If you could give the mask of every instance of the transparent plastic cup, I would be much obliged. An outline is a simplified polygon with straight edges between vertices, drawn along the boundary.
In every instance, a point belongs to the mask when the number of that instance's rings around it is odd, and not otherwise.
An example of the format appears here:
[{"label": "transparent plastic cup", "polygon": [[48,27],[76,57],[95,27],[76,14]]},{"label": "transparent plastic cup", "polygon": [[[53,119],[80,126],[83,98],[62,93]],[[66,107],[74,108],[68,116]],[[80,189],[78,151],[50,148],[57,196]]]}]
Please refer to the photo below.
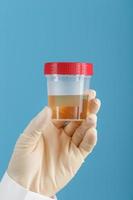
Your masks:
[{"label": "transparent plastic cup", "polygon": [[88,91],[90,87],[90,81],[91,77],[93,74],[93,64],[89,63],[82,63],[58,62],[54,62],[52,63],[46,63],[44,66],[44,73],[47,78],[48,103],[48,106],[51,107],[52,111],[52,117],[54,120],[71,121],[81,121],[85,119],[86,119],[88,111]]}]

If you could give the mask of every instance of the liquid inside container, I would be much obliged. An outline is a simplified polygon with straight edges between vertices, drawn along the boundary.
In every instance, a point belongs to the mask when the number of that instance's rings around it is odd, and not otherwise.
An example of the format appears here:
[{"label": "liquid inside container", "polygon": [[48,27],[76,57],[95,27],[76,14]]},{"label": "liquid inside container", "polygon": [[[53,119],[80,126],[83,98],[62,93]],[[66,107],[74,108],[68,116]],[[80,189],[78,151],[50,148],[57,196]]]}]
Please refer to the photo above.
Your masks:
[{"label": "liquid inside container", "polygon": [[[47,78],[48,99],[48,106],[51,107],[52,111],[52,118],[56,120],[69,121],[81,121],[85,119],[86,119],[88,111],[88,92],[90,85],[90,81],[91,75],[81,74],[83,73],[77,74],[73,74],[74,72],[71,74],[60,74],[57,70],[58,64],[56,67],[56,73],[58,72],[56,75],[52,67],[52,74],[47,74],[45,70],[45,74]],[[69,69],[66,71],[70,73]],[[61,66],[65,66],[65,64]]]},{"label": "liquid inside container", "polygon": [[48,99],[49,105],[52,109],[53,113],[52,118],[54,119],[63,120],[64,122],[64,119],[69,121],[76,120],[80,120],[80,121],[86,118],[87,117],[88,103],[88,96],[86,95],[62,95],[58,96],[48,96]]}]

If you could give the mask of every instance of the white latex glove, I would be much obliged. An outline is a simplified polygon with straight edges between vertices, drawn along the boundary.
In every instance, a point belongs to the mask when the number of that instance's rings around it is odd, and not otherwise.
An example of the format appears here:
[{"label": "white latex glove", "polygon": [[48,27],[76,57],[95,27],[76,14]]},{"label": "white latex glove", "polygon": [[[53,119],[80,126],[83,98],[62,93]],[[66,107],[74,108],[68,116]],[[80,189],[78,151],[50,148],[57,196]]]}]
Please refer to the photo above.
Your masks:
[{"label": "white latex glove", "polygon": [[51,108],[46,107],[33,119],[23,133],[19,138],[16,144],[7,172],[10,177],[18,183],[29,190],[50,197],[54,195],[70,181],[75,175],[79,168],[80,168],[86,157],[92,150],[95,145],[97,140],[96,125],[96,113],[99,109],[100,105],[100,101],[97,99],[95,99],[95,91],[90,91],[89,94],[90,99],[89,104],[89,112],[94,114],[89,114],[88,119],[84,121],[80,124],[79,122],[70,122],[68,125],[64,126],[64,122],[54,121],[54,123],[51,119]]}]

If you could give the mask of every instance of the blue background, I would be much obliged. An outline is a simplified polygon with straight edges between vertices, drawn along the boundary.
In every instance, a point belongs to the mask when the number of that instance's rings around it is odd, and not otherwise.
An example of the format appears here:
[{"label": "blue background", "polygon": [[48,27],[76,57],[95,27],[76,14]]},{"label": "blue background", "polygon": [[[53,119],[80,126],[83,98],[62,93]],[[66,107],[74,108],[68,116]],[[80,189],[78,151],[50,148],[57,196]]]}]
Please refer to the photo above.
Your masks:
[{"label": "blue background", "polygon": [[99,138],[98,143],[94,151],[89,157],[77,175],[66,188],[61,191],[58,195],[59,200],[81,200],[86,199],[101,200],[133,200],[133,133],[132,129],[133,119],[133,114],[132,110],[133,102],[133,41],[133,28],[132,24],[133,18],[133,0],[44,0],[25,0],[21,1],[15,0],[0,0],[0,176],[2,176],[7,167],[16,139],[33,116],[37,113],[47,104],[46,94],[46,81],[43,75],[43,63],[47,61],[92,61],[95,65],[95,75],[93,78],[91,87],[96,89],[98,97],[102,100],[102,107],[99,114],[98,133]]}]

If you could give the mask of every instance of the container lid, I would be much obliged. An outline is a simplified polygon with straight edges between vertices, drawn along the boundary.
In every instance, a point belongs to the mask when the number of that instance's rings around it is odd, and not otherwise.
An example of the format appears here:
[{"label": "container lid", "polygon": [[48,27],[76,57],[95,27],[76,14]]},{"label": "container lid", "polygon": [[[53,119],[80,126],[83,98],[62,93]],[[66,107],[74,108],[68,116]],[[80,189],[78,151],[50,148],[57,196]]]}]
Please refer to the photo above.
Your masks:
[{"label": "container lid", "polygon": [[48,62],[50,63],[45,63],[44,66],[44,74],[46,75],[59,74],[66,75],[64,74],[74,75],[78,75],[76,74],[89,76],[93,75],[93,65],[92,63],[88,63],[74,62]]}]

